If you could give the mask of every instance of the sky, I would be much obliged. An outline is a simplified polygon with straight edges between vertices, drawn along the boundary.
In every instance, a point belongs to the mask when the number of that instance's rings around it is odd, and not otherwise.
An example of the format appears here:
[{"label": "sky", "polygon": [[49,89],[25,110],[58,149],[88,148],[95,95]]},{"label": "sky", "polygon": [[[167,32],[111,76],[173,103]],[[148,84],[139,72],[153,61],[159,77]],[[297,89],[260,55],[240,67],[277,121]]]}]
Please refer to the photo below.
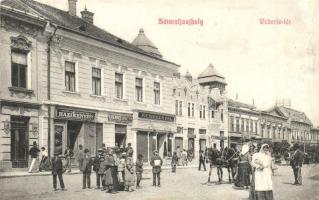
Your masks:
[{"label": "sky", "polygon": [[[180,71],[183,76],[187,70],[196,78],[210,63],[227,79],[227,97],[234,99],[238,96],[238,101],[252,104],[253,100],[258,109],[267,109],[275,105],[276,101],[282,99],[290,100],[292,108],[306,113],[315,126],[319,125],[319,15],[319,0],[273,0],[263,1],[241,0],[227,0],[221,1],[214,0],[77,0],[77,11],[78,17],[85,6],[90,11],[94,13],[94,24],[127,41],[132,42],[137,35],[140,28],[144,29],[146,35],[157,47],[165,59],[181,65]],[[203,19],[203,25],[192,25],[160,24],[159,18],[166,19]],[[68,9],[67,0],[37,0],[41,2],[54,6],[64,10]],[[285,20],[286,24],[261,24],[260,19]]]}]

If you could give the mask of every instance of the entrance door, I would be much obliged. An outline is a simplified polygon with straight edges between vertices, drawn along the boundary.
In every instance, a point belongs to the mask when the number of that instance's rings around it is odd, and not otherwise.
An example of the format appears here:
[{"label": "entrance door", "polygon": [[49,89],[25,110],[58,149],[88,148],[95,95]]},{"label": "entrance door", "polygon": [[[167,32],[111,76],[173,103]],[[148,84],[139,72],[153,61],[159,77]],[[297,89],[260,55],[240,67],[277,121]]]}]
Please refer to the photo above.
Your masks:
[{"label": "entrance door", "polygon": [[[84,145],[83,143],[83,138],[81,138],[82,140],[80,141],[78,140],[80,140],[79,136],[82,128],[82,122],[72,121],[68,121],[67,124],[67,146],[70,146],[70,149],[74,151],[73,152],[78,149],[78,145]],[[81,136],[83,137],[83,135]]]},{"label": "entrance door", "polygon": [[181,137],[175,137],[175,150],[176,150],[178,146],[179,146],[182,151],[183,147],[183,138]]},{"label": "entrance door", "polygon": [[146,132],[137,132],[136,139],[136,155],[140,155],[139,154],[143,155],[143,160],[144,162],[148,162],[149,161],[148,154],[148,133]]},{"label": "entrance door", "polygon": [[193,153],[193,159],[194,157],[194,138],[188,138],[188,150],[191,150]]},{"label": "entrance door", "polygon": [[126,144],[127,126],[126,125],[115,125],[115,145],[119,147],[124,147]]},{"label": "entrance door", "polygon": [[11,155],[12,167],[15,168],[27,168],[28,166],[28,146],[29,141],[28,130],[28,124],[29,118],[25,117],[15,116],[11,116]]},{"label": "entrance door", "polygon": [[94,123],[85,123],[84,140],[84,148],[87,148],[90,152],[91,155],[96,155],[96,124]]},{"label": "entrance door", "polygon": [[200,149],[201,151],[205,151],[206,147],[206,140],[204,139],[200,139],[199,142]]}]

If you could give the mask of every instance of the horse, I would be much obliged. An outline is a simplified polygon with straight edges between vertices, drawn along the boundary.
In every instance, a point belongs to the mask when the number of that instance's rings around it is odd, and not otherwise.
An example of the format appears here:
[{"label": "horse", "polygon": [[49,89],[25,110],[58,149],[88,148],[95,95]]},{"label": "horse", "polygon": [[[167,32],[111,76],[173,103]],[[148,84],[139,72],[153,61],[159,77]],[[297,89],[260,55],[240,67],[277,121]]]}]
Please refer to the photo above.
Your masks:
[{"label": "horse", "polygon": [[207,152],[207,157],[210,162],[210,169],[209,173],[208,182],[210,182],[210,179],[213,166],[217,166],[217,173],[219,182],[221,182],[223,178],[223,172],[222,168],[227,168],[229,178],[229,182],[231,183],[235,176],[238,157],[238,154],[234,149],[225,147],[225,149],[221,151],[221,152],[216,149],[212,149],[210,147]]}]

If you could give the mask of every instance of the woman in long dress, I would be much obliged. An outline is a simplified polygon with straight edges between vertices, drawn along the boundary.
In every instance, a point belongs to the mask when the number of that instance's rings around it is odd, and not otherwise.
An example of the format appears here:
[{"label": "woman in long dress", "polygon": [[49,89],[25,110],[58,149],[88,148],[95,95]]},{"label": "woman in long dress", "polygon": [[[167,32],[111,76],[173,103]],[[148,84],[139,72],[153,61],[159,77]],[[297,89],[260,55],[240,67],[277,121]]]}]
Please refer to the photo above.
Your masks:
[{"label": "woman in long dress", "polygon": [[134,191],[133,186],[135,186],[135,178],[134,167],[134,163],[132,158],[130,154],[128,154],[126,159],[125,172],[125,191],[131,192]]},{"label": "woman in long dress", "polygon": [[252,158],[252,166],[255,167],[255,199],[258,200],[274,200],[273,192],[272,175],[272,159],[269,152],[269,145],[267,144],[263,144],[260,149],[259,153],[254,154]]},{"label": "woman in long dress", "polygon": [[250,184],[251,164],[250,166],[251,159],[249,153],[249,147],[246,143],[245,145],[243,145],[241,153],[239,157],[238,169],[237,180],[237,184],[235,184],[239,187],[244,187],[247,189]]}]

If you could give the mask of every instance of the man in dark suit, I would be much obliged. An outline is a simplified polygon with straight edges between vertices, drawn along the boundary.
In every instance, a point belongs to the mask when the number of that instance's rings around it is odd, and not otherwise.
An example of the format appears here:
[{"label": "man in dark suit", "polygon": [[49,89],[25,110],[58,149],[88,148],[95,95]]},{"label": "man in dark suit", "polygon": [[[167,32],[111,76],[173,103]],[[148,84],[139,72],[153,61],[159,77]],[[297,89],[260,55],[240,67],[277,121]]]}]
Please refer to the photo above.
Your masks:
[{"label": "man in dark suit", "polygon": [[66,190],[65,187],[62,174],[63,174],[63,166],[61,158],[60,158],[58,153],[54,153],[54,158],[52,158],[51,164],[52,162],[52,167],[53,183],[54,191],[58,190],[57,189],[57,177],[58,177],[61,189],[62,190]]},{"label": "man in dark suit", "polygon": [[304,155],[302,151],[300,150],[300,146],[299,144],[295,144],[294,147],[294,152],[292,156],[291,161],[290,163],[293,169],[294,176],[295,180],[294,185],[302,185],[302,181],[301,168],[303,163]]},{"label": "man in dark suit", "polygon": [[204,171],[206,171],[206,165],[205,164],[206,158],[205,154],[203,150],[200,150],[199,166],[198,170],[200,171],[201,169],[202,164],[204,168]]},{"label": "man in dark suit", "polygon": [[85,149],[84,152],[84,157],[83,157],[81,165],[80,164],[81,168],[80,170],[83,172],[83,185],[82,189],[91,188],[91,179],[90,179],[92,167],[94,162],[93,158],[91,158],[90,153],[88,149]]},{"label": "man in dark suit", "polygon": [[157,186],[160,187],[161,187],[161,174],[163,162],[162,158],[158,155],[158,151],[156,149],[153,153],[154,155],[152,159],[151,158],[151,163],[150,163],[153,168],[152,170],[153,174],[153,186],[156,187],[156,176],[157,178]]}]

